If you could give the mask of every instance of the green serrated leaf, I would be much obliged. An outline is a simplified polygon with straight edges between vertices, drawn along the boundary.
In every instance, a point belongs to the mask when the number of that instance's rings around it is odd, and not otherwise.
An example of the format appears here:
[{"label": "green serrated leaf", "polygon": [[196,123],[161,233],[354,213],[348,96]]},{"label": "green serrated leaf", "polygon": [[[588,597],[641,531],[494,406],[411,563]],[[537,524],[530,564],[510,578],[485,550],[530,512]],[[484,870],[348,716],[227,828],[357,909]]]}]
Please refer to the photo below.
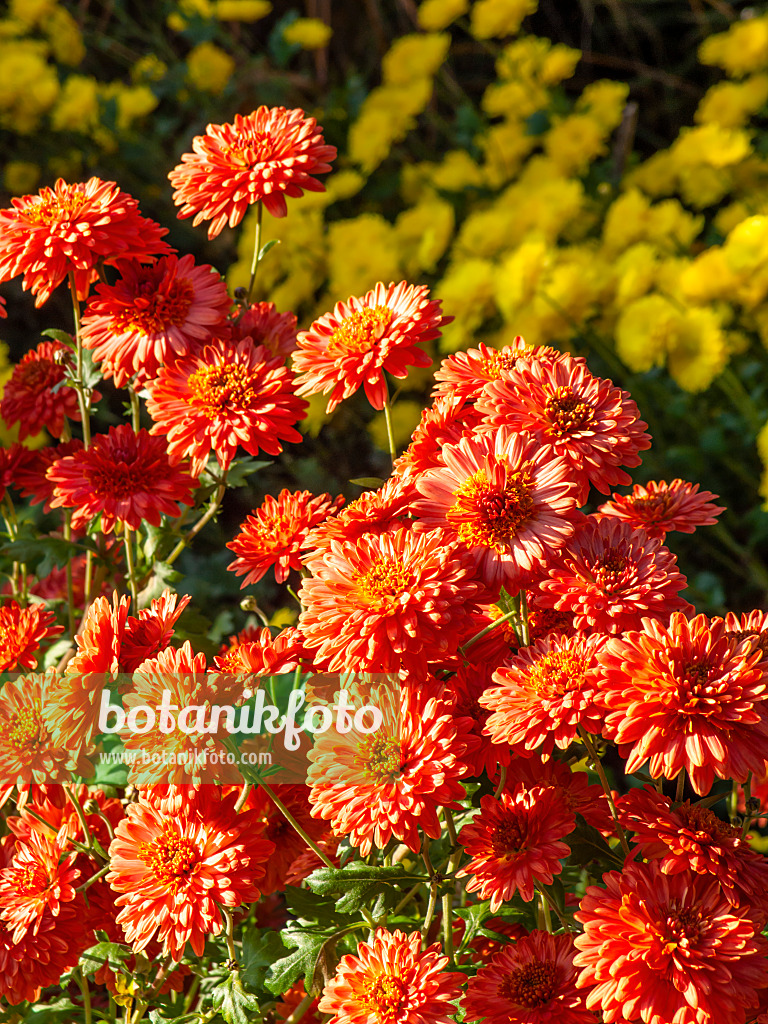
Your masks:
[{"label": "green serrated leaf", "polygon": [[230,467],[227,474],[227,487],[239,487],[244,486],[250,476],[262,469],[273,465],[268,461],[258,460],[254,458],[244,457],[234,461]]},{"label": "green serrated leaf", "polygon": [[350,928],[330,928],[311,925],[290,925],[282,933],[283,942],[288,948],[295,947],[295,951],[272,965],[266,980],[266,988],[274,994],[283,994],[299,977],[304,977],[307,993],[317,994],[335,970],[335,947],[337,942]]},{"label": "green serrated leaf", "polygon": [[211,991],[212,1006],[224,1019],[229,1024],[252,1024],[254,1014],[259,1014],[259,1001],[258,997],[246,991],[243,985],[239,971],[233,971],[226,980]]},{"label": "green serrated leaf", "polygon": [[167,563],[159,561],[153,564],[153,575],[146,587],[138,594],[140,607],[146,607],[156,598],[160,597],[164,589],[182,579],[184,576]]},{"label": "green serrated leaf", "polygon": [[605,868],[612,868],[623,865],[623,857],[616,851],[611,848],[598,829],[586,822],[581,816],[577,814],[577,826],[568,836],[567,841],[571,851],[571,862],[584,866],[596,860],[600,862]]},{"label": "green serrated leaf", "polygon": [[275,962],[285,955],[286,949],[278,933],[270,929],[260,930],[252,928],[245,932],[242,942],[242,965],[240,974],[244,984],[249,990],[263,988],[267,972]]},{"label": "green serrated leaf", "polygon": [[75,344],[73,337],[65,331],[53,328],[49,328],[42,331],[41,334],[44,337],[50,338],[60,343],[73,350],[74,350]]},{"label": "green serrated leaf", "polygon": [[124,961],[131,956],[131,951],[120,943],[106,942],[100,942],[81,953],[79,963],[81,969],[84,973],[89,975],[94,973],[106,964],[115,972],[129,973],[123,969]]},{"label": "green serrated leaf", "polygon": [[320,895],[341,894],[335,905],[336,912],[342,914],[356,913],[388,890],[399,889],[404,884],[411,884],[416,881],[428,879],[413,875],[407,875],[401,864],[387,867],[361,864],[356,862],[339,869],[323,867],[318,869],[306,880],[313,892]]},{"label": "green serrated leaf", "polygon": [[333,898],[294,886],[287,885],[285,889],[285,897],[287,908],[290,914],[305,922],[316,922],[329,925],[334,924],[337,916],[335,912],[335,902]]}]

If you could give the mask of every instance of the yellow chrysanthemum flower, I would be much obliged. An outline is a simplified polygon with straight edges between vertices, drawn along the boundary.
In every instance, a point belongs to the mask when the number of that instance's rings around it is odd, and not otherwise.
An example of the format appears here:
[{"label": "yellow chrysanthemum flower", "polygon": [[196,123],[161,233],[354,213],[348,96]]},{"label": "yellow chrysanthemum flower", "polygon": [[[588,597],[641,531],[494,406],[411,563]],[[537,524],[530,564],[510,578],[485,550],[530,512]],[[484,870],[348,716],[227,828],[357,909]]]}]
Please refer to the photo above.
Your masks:
[{"label": "yellow chrysanthemum flower", "polygon": [[217,0],[214,10],[215,16],[220,21],[255,22],[267,16],[272,11],[272,4],[267,0]]},{"label": "yellow chrysanthemum flower", "polygon": [[453,205],[440,199],[430,199],[417,204],[399,215],[395,223],[395,231],[399,254],[400,262],[407,276],[416,276],[422,272],[432,272],[439,260],[445,252],[453,232],[455,219]]},{"label": "yellow chrysanthemum flower", "polygon": [[34,40],[14,40],[0,43],[0,126],[13,130],[23,135],[32,133],[39,127],[42,117],[55,103],[60,88],[56,70],[46,61],[47,47],[45,43]]},{"label": "yellow chrysanthemum flower", "polygon": [[735,22],[727,32],[709,36],[700,46],[698,56],[702,63],[715,65],[722,68],[733,77],[743,77],[748,74],[768,69],[768,17],[762,16]]},{"label": "yellow chrysanthemum flower", "polygon": [[329,281],[329,292],[333,302],[364,294],[379,281],[389,282],[397,279],[399,267],[398,247],[394,227],[378,214],[366,213],[354,219],[337,221],[328,226],[328,252],[327,265]]},{"label": "yellow chrysanthemum flower", "polygon": [[130,72],[131,80],[134,84],[140,84],[148,82],[156,82],[162,80],[168,72],[168,65],[155,54],[150,53],[143,56],[133,65]]},{"label": "yellow chrysanthemum flower", "polygon": [[33,193],[36,188],[40,178],[41,170],[37,164],[25,161],[9,161],[5,167],[3,175],[3,182],[5,190],[15,197]]},{"label": "yellow chrysanthemum flower", "polygon": [[478,39],[501,38],[517,33],[525,17],[534,13],[538,5],[537,0],[476,0],[471,12],[471,31],[473,36]]},{"label": "yellow chrysanthemum flower", "polygon": [[711,87],[701,100],[695,114],[695,121],[701,124],[714,123],[724,128],[739,128],[744,126],[752,116],[760,110],[768,100],[768,75],[753,75],[742,83],[722,82]]},{"label": "yellow chrysanthemum flower", "polygon": [[727,364],[728,356],[727,347],[717,313],[711,307],[688,308],[679,319],[675,330],[668,343],[667,367],[671,376],[682,389],[696,394],[706,390]]},{"label": "yellow chrysanthemum flower", "polygon": [[320,19],[316,18],[298,18],[284,28],[283,37],[286,43],[300,46],[306,50],[315,50],[324,48],[328,43],[332,35],[332,28]]},{"label": "yellow chrysanthemum flower", "polygon": [[407,86],[415,81],[433,77],[446,58],[450,44],[450,36],[446,33],[422,33],[407,35],[396,39],[382,60],[382,78],[385,85]]},{"label": "yellow chrysanthemum flower", "polygon": [[418,16],[419,26],[426,31],[430,32],[439,31],[447,27],[459,17],[467,13],[470,5],[470,0],[423,0],[418,10]]},{"label": "yellow chrysanthemum flower", "polygon": [[218,95],[222,93],[231,78],[236,66],[234,59],[223,50],[211,42],[202,42],[193,48],[187,58],[187,66],[186,81],[192,86],[200,91]]},{"label": "yellow chrysanthemum flower", "polygon": [[86,51],[79,25],[69,12],[62,7],[56,7],[41,19],[40,26],[48,40],[54,57],[58,63],[75,68],[85,59]]},{"label": "yellow chrysanthemum flower", "polygon": [[86,134],[91,132],[99,122],[100,111],[98,82],[90,76],[70,75],[65,81],[55,106],[51,113],[51,124],[55,131],[68,131]]},{"label": "yellow chrysanthemum flower", "polygon": [[606,153],[605,130],[591,115],[574,113],[562,119],[551,127],[544,137],[544,149],[546,154],[564,176],[582,175],[593,161]]},{"label": "yellow chrysanthemum flower", "polygon": [[655,366],[664,366],[667,352],[677,330],[681,316],[676,306],[659,293],[651,293],[627,305],[622,312],[616,326],[616,350],[623,362],[634,372],[643,373]]},{"label": "yellow chrysanthemum flower", "polygon": [[455,321],[444,328],[440,344],[442,351],[451,352],[467,347],[476,329],[495,312],[494,294],[495,286],[495,268],[489,260],[470,259],[452,265],[436,288],[436,297],[443,300],[444,308],[450,309]]},{"label": "yellow chrysanthemum flower", "polygon": [[576,111],[587,111],[589,116],[599,124],[604,132],[609,132],[616,128],[621,122],[629,91],[629,86],[625,83],[608,80],[599,80],[586,86],[582,92],[576,104]]}]

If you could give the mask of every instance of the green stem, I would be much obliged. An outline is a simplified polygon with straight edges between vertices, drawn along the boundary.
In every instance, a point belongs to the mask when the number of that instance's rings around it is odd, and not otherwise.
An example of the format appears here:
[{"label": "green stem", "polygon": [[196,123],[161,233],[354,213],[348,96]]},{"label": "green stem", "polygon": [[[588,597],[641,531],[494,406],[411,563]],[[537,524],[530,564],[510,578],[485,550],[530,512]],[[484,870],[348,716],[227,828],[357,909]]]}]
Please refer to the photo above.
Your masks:
[{"label": "green stem", "polygon": [[83,831],[85,842],[89,851],[105,860],[109,859],[106,853],[103,849],[100,844],[91,834],[84,811],[79,801],[72,790],[69,786],[65,786],[65,794],[72,804]]},{"label": "green stem", "polygon": [[80,308],[75,281],[74,271],[70,270],[68,276],[70,293],[72,301],[76,348],[76,381],[75,388],[78,399],[78,404],[81,416],[81,423],[85,448],[89,447],[91,438],[89,412],[90,402],[86,395],[86,390],[83,383],[83,351],[80,318]]},{"label": "green stem", "polygon": [[73,973],[75,980],[79,987],[83,998],[84,1020],[85,1024],[91,1024],[92,1020],[92,1014],[90,992],[87,978],[78,966]]},{"label": "green stem", "polygon": [[321,860],[325,866],[332,870],[336,870],[335,866],[329,858],[299,824],[283,803],[266,783],[260,780],[259,784],[264,791],[277,807],[289,823]]},{"label": "green stem", "polygon": [[630,849],[623,829],[620,823],[612,793],[605,771],[588,734],[580,724],[578,728],[579,735],[587,751],[594,768],[598,775],[607,799],[610,811],[614,821],[618,838],[626,857],[630,855]]},{"label": "green stem", "polygon": [[386,426],[389,449],[393,466],[397,457],[394,439],[391,412],[391,408],[388,394],[384,401],[383,408]]},{"label": "green stem", "polygon": [[682,768],[677,777],[676,785],[675,803],[682,803],[683,799],[686,773]]},{"label": "green stem", "polygon": [[288,1017],[283,1024],[297,1024],[305,1015],[313,1001],[314,996],[310,993],[305,996]]},{"label": "green stem", "polygon": [[232,913],[226,908],[222,906],[220,909],[226,923],[226,935],[227,947],[230,960],[235,963],[237,962],[236,953],[234,943],[234,922]]},{"label": "green stem", "polygon": [[520,591],[519,606],[519,612],[521,624],[523,646],[526,647],[530,645],[530,637],[528,617],[527,595],[524,589]]},{"label": "green stem", "polygon": [[461,653],[465,653],[468,648],[473,645],[479,640],[492,631],[509,620],[518,618],[518,611],[514,610],[496,619],[489,625],[483,629],[471,638],[459,649]]},{"label": "green stem", "polygon": [[744,784],[745,804],[745,815],[742,828],[741,838],[745,839],[752,821],[750,813],[751,792],[752,772],[749,772],[746,780]]},{"label": "green stem", "polygon": [[[66,582],[69,637],[74,638],[75,626],[74,587],[73,583],[72,560],[67,558],[66,571]],[[64,531],[64,537],[65,541],[70,542],[72,538],[72,529],[71,524],[72,512],[68,508],[65,512]]]},{"label": "green stem", "polygon": [[132,602],[132,613],[138,616],[138,593],[132,539],[133,531],[131,527],[126,523],[124,527],[124,542],[129,586]]},{"label": "green stem", "polygon": [[226,490],[226,472],[225,472],[219,487],[211,504],[206,512],[187,534],[180,539],[166,561],[168,565],[172,565],[182,552],[187,545],[193,540],[209,521],[214,517],[220,506]]},{"label": "green stem", "polygon": [[256,276],[257,268],[261,258],[262,209],[262,204],[259,200],[256,205],[256,224],[254,244],[254,250],[251,267],[249,284],[246,296],[246,307],[251,305],[252,299],[252,295]]},{"label": "green stem", "polygon": [[132,386],[129,386],[128,391],[130,399],[132,422],[132,426],[134,433],[138,434],[140,427],[140,404],[138,395]]},{"label": "green stem", "polygon": [[246,781],[243,785],[234,809],[237,814],[242,808],[249,794],[251,787],[251,783]]}]

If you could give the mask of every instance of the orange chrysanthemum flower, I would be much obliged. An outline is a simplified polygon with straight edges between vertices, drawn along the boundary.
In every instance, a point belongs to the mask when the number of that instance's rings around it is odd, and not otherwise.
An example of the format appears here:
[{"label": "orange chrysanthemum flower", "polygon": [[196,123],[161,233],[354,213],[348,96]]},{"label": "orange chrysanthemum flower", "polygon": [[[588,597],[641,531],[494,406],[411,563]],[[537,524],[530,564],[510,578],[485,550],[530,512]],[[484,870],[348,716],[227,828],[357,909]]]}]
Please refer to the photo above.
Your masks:
[{"label": "orange chrysanthemum flower", "polygon": [[299,596],[305,608],[298,623],[308,649],[316,650],[315,663],[332,672],[349,670],[424,674],[429,663],[441,662],[456,653],[466,619],[475,611],[478,586],[469,563],[451,548],[447,531],[435,530],[418,534],[403,525],[383,535],[367,534],[347,543],[332,540],[324,558],[311,560],[312,577],[304,578]]},{"label": "orange chrysanthemum flower", "polygon": [[187,255],[179,259],[174,256],[165,257],[150,267],[126,261],[119,264],[121,276],[114,284],[99,284],[84,313],[82,321],[82,338],[84,347],[91,349],[105,377],[114,377],[116,386],[121,387],[135,376],[137,387],[154,378],[160,368],[175,357],[185,353],[197,342],[204,341],[226,320],[231,304],[225,283],[215,269],[208,265],[195,266],[194,257]]},{"label": "orange chrysanthemum flower", "polygon": [[120,894],[116,902],[122,908],[116,920],[124,929],[126,941],[138,952],[144,949],[155,935],[175,962],[182,958],[187,941],[198,956],[203,954],[206,936],[220,934],[223,924],[220,907],[231,909],[258,899],[266,861],[275,847],[262,836],[262,824],[253,812],[235,812],[236,792],[222,797],[216,787],[206,786],[186,796],[180,810],[169,817],[142,796],[138,802],[128,806],[126,817],[118,824],[109,851],[111,869],[106,881]]},{"label": "orange chrysanthemum flower", "polygon": [[121,522],[136,530],[144,521],[158,527],[163,514],[174,518],[180,515],[178,504],[192,505],[196,479],[169,463],[165,442],[153,437],[143,427],[137,434],[127,423],[110,428],[108,434],[95,435],[89,448],[59,459],[47,470],[47,478],[55,484],[51,506],[73,508],[72,524],[75,529],[83,528],[101,514],[101,532],[111,533],[116,523]]},{"label": "orange chrysanthemum flower", "polygon": [[[615,825],[603,790],[600,784],[590,784],[587,772],[572,769],[568,763],[552,758],[544,760],[536,754],[529,758],[513,758],[507,770],[505,789],[511,793],[520,782],[528,788],[538,785],[554,788],[562,798],[570,811],[581,816],[591,825],[607,836],[613,836]],[[496,784],[499,779],[492,779]]]},{"label": "orange chrysanthemum flower", "polygon": [[[253,810],[264,823],[264,837],[274,844],[275,850],[265,866],[265,876],[259,887],[264,895],[285,889],[287,873],[295,860],[309,849],[305,841],[261,787],[255,786],[251,790],[244,806],[244,810]],[[312,816],[312,810],[309,798],[310,791],[307,785],[276,784],[273,790],[306,834],[316,841],[327,832],[326,824]]]},{"label": "orange chrysanthemum flower", "polygon": [[276,499],[268,494],[259,508],[245,520],[238,535],[226,545],[238,556],[227,568],[238,576],[246,575],[240,589],[259,580],[273,567],[276,580],[279,584],[287,579],[291,570],[299,571],[302,567],[301,551],[305,544],[308,531],[319,524],[343,504],[343,496],[334,499],[326,493],[314,497],[310,491],[293,492],[283,489]]},{"label": "orange chrysanthemum flower", "polygon": [[249,337],[236,342],[221,338],[161,369],[157,379],[148,386],[147,410],[155,422],[151,434],[165,436],[170,459],[177,461],[188,456],[192,462],[192,471],[199,476],[212,450],[223,469],[228,469],[240,444],[252,456],[262,451],[270,455],[280,454],[284,440],[295,444],[303,439],[293,425],[304,417],[307,403],[295,396],[296,385],[292,374],[281,358],[270,358],[263,347],[254,345]]},{"label": "orange chrysanthemum flower", "polygon": [[[510,345],[496,349],[480,343],[478,348],[454,353],[444,360],[434,375],[437,382],[432,392],[432,398],[456,398],[474,403],[479,399],[486,384],[500,379],[504,373],[513,369],[520,360],[542,360],[549,363],[562,357],[557,349],[546,346],[528,346],[522,337],[517,336]],[[577,364],[586,362],[582,357],[572,357]]]},{"label": "orange chrysanthemum flower", "polygon": [[470,979],[464,1001],[465,1021],[486,1020],[486,1024],[595,1024],[595,1014],[586,1007],[586,993],[576,988],[578,972],[573,962],[576,951],[570,934],[553,935],[547,932],[535,930],[497,952],[488,966],[482,967],[474,978]]},{"label": "orange chrysanthemum flower", "polygon": [[498,798],[486,795],[481,798],[480,810],[473,820],[461,830],[459,841],[471,859],[459,872],[459,877],[471,877],[466,889],[467,893],[478,892],[481,900],[490,899],[491,912],[495,912],[518,891],[524,901],[531,901],[534,895],[534,883],[551,884],[554,876],[562,870],[561,859],[570,853],[570,848],[561,840],[576,827],[576,820],[560,793],[554,787],[542,786],[527,787],[521,783],[511,791],[502,792]]},{"label": "orange chrysanthemum flower", "polygon": [[650,777],[674,778],[685,769],[695,791],[702,796],[708,794],[716,777],[744,782],[750,771],[761,777],[768,761],[768,663],[750,635],[742,640],[727,636],[722,619],[709,620],[704,614],[689,620],[681,613],[672,614],[668,627],[647,618],[642,621],[642,632],[631,632],[609,640],[598,655],[602,676],[598,700],[607,711],[603,735],[620,745],[621,757],[628,757],[626,772],[632,773],[648,760]]},{"label": "orange chrysanthemum flower", "polygon": [[573,961],[581,970],[576,986],[588,988],[587,1007],[601,1013],[606,1024],[640,1021],[653,1024],[744,1024],[747,1009],[757,1005],[757,991],[768,983],[768,944],[756,931],[745,910],[736,911],[730,906],[716,880],[688,872],[670,876],[662,873],[657,862],[646,864],[629,863],[621,874],[613,870],[602,878],[605,888],[590,885],[575,916],[584,926],[584,933],[573,940],[580,951]]},{"label": "orange chrysanthemum flower", "polygon": [[48,717],[51,707],[50,689],[56,674],[55,669],[50,669],[43,675],[23,676],[5,683],[0,694],[0,783],[11,782],[19,785],[31,783],[60,783],[70,780],[70,770],[74,770],[85,778],[89,778],[93,767],[80,755],[81,745],[77,744],[71,749],[64,748],[53,734]]},{"label": "orange chrysanthemum flower", "polygon": [[610,501],[599,507],[597,514],[616,517],[629,523],[633,528],[645,531],[649,536],[663,540],[667,532],[674,531],[692,533],[700,526],[716,524],[718,516],[726,509],[715,505],[714,501],[718,496],[708,491],[699,491],[699,485],[685,482],[678,478],[669,483],[650,481],[645,485],[636,484],[630,495],[613,495]]},{"label": "orange chrysanthemum flower", "polygon": [[576,630],[595,631],[613,635],[638,628],[645,617],[667,620],[673,611],[694,609],[677,593],[686,587],[688,581],[677,569],[676,557],[657,539],[652,539],[623,521],[610,517],[599,519],[591,516],[553,560],[549,568],[549,578],[539,584],[538,603],[572,614]]},{"label": "orange chrysanthemum flower", "polygon": [[288,213],[285,197],[298,198],[306,191],[324,192],[324,186],[312,175],[330,172],[330,161],[336,157],[336,148],[326,144],[315,118],[305,118],[303,110],[261,106],[249,116],[236,115],[234,124],[208,125],[205,135],[195,137],[192,144],[193,153],[184,153],[181,161],[168,176],[174,188],[173,201],[182,207],[178,215],[182,219],[195,214],[193,225],[209,220],[208,238],[215,238],[228,222],[231,228],[240,223],[249,205],[261,201],[272,216],[283,217]]},{"label": "orange chrysanthemum flower", "polygon": [[613,486],[632,482],[621,466],[634,467],[641,463],[639,452],[651,446],[651,439],[646,430],[647,424],[640,420],[638,408],[628,393],[614,386],[611,381],[594,377],[583,363],[567,355],[561,355],[555,360],[521,360],[498,380],[487,384],[477,404],[478,408],[486,417],[485,428],[492,432],[502,426],[533,435],[546,451],[564,458],[578,487],[579,505],[586,501],[591,485],[607,494]]},{"label": "orange chrysanthemum flower", "polygon": [[[382,850],[393,836],[417,852],[422,844],[418,829],[433,839],[441,835],[437,814],[440,807],[455,809],[464,792],[459,780],[467,773],[462,758],[463,744],[459,739],[450,704],[443,700],[437,683],[408,683],[399,688],[392,684],[375,687],[367,702],[381,711],[382,722],[374,732],[353,728],[344,733],[329,730],[315,736],[315,745],[308,755],[311,765],[306,781],[311,785],[312,814],[329,822],[337,835],[348,836],[350,844],[360,848],[362,856],[367,856],[373,845]],[[370,716],[367,712],[365,729],[370,727]]]},{"label": "orange chrysanthemum flower", "polygon": [[729,611],[725,618],[725,628],[728,636],[741,640],[748,636],[754,636],[756,643],[764,652],[768,652],[768,612],[757,609],[739,616]]},{"label": "orange chrysanthemum flower", "polygon": [[36,295],[36,307],[41,307],[72,269],[78,296],[82,301],[87,297],[89,284],[97,278],[97,267],[100,262],[112,264],[117,260],[130,258],[151,262],[154,257],[172,251],[162,239],[168,230],[139,214],[137,201],[114,184],[92,176],[86,183],[68,184],[59,178],[53,189],[43,188],[38,195],[12,199],[12,209],[0,210],[0,282],[24,273],[23,288]]},{"label": "orange chrysanthemum flower", "polygon": [[55,615],[53,611],[48,611],[40,604],[32,604],[23,608],[15,601],[11,600],[0,606],[0,672],[12,671],[19,668],[32,669],[37,665],[36,653],[45,639],[62,632],[63,627],[55,624]]},{"label": "orange chrysanthemum flower", "polygon": [[554,634],[525,648],[509,663],[496,670],[493,675],[493,685],[478,698],[480,705],[492,711],[483,730],[496,744],[507,743],[518,756],[529,757],[536,749],[542,757],[550,756],[555,745],[564,750],[574,739],[580,726],[592,733],[600,733],[603,713],[594,702],[601,678],[595,656],[606,639],[600,635],[566,637]]},{"label": "orange chrysanthemum flower", "polygon": [[[64,904],[76,899],[74,884],[81,874],[74,864],[74,852],[67,849],[69,843],[65,832],[54,835],[32,831],[24,842],[17,843],[14,857],[10,864],[0,871],[0,917],[12,931],[12,941],[17,944],[28,933],[37,935],[47,909],[53,917],[58,917]],[[80,896],[81,912],[85,909]]]},{"label": "orange chrysanthemum flower", "polygon": [[232,323],[233,337],[238,340],[249,336],[256,345],[262,345],[267,351],[270,357],[286,359],[295,350],[297,342],[297,319],[294,313],[290,312],[279,313],[274,303],[266,302],[260,302],[248,305]]},{"label": "orange chrysanthemum flower", "polygon": [[328,1024],[450,1024],[456,1011],[454,1003],[459,997],[464,976],[460,973],[444,971],[448,961],[437,942],[422,952],[420,935],[417,931],[408,935],[398,930],[392,933],[380,927],[371,942],[360,942],[356,955],[348,954],[339,962],[335,975],[326,985],[318,1008],[321,1013],[333,1014]]},{"label": "orange chrysanthemum flower", "polygon": [[752,918],[764,921],[768,915],[768,860],[750,847],[740,828],[718,818],[710,808],[688,801],[673,807],[671,800],[649,787],[631,790],[617,801],[619,819],[624,828],[635,833],[632,838],[645,860],[657,860],[663,873],[670,875],[689,870],[695,875],[715,876],[731,906],[748,906]]},{"label": "orange chrysanthemum flower", "polygon": [[476,432],[442,451],[442,467],[428,471],[415,481],[422,498],[414,502],[413,509],[426,528],[444,527],[450,542],[469,552],[483,581],[491,588],[515,589],[534,573],[564,545],[573,532],[576,501],[569,468],[564,459],[543,451],[531,436],[502,428],[493,436]]},{"label": "orange chrysanthemum flower", "polygon": [[19,423],[19,440],[39,433],[44,429],[55,437],[61,437],[66,419],[80,420],[77,393],[72,387],[62,386],[64,379],[74,371],[74,360],[71,350],[61,343],[44,341],[25,355],[15,368],[10,379],[5,386],[0,404],[0,416],[8,426]]},{"label": "orange chrysanthemum flower", "polygon": [[303,637],[295,627],[288,627],[273,638],[269,627],[264,627],[245,630],[229,639],[229,643],[222,645],[218,655],[214,657],[214,664],[219,671],[235,675],[250,674],[257,676],[285,674],[294,671],[302,663],[309,659],[303,644]]},{"label": "orange chrysanthemum flower", "polygon": [[440,337],[441,328],[454,318],[441,316],[441,302],[428,299],[428,287],[402,283],[385,286],[382,282],[361,298],[352,297],[313,323],[309,330],[298,334],[298,347],[293,357],[294,368],[299,374],[299,394],[331,393],[327,408],[329,414],[346,398],[355,393],[362,386],[373,408],[382,410],[388,394],[384,370],[398,378],[406,378],[409,365],[424,367],[431,365],[431,357],[417,346]]}]

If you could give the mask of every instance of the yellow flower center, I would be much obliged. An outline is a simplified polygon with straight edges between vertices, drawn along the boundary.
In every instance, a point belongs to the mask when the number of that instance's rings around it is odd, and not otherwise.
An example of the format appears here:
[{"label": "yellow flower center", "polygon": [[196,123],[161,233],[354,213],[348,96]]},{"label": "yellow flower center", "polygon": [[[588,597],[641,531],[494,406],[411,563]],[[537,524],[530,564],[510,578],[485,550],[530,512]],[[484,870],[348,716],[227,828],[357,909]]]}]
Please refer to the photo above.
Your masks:
[{"label": "yellow flower center", "polygon": [[624,556],[614,551],[609,551],[603,559],[593,567],[592,572],[596,585],[606,592],[610,592],[621,587],[624,582],[629,564],[629,560]]},{"label": "yellow flower center", "polygon": [[163,332],[171,327],[184,325],[194,298],[194,289],[188,280],[175,281],[166,292],[158,292],[151,282],[145,282],[141,285],[130,309],[119,311],[111,318],[111,328],[116,333],[132,330],[143,335],[151,335]]},{"label": "yellow flower center", "polygon": [[6,737],[9,745],[19,750],[29,750],[37,745],[43,731],[42,715],[35,708],[25,708],[12,717],[6,731]]},{"label": "yellow flower center", "polygon": [[382,558],[373,563],[369,570],[359,578],[359,587],[362,595],[369,600],[375,601],[382,598],[395,598],[408,589],[412,582],[412,573],[403,565],[390,559]]},{"label": "yellow flower center", "polygon": [[229,408],[248,409],[258,397],[258,391],[255,386],[252,372],[246,367],[239,365],[217,365],[200,368],[187,379],[191,404],[197,405],[199,409],[212,419],[216,418]]},{"label": "yellow flower center", "polygon": [[381,338],[394,317],[394,311],[385,304],[374,307],[366,307],[351,314],[343,320],[330,337],[327,344],[327,354],[336,357],[362,354],[370,350]]},{"label": "yellow flower center", "polygon": [[401,767],[401,748],[399,740],[390,736],[371,735],[361,741],[354,759],[356,766],[360,767],[364,773],[377,783],[387,780],[392,781],[399,775]]},{"label": "yellow flower center", "polygon": [[538,692],[555,693],[561,695],[583,684],[586,666],[583,658],[573,651],[555,651],[547,654],[538,661],[531,669],[529,673],[530,684]]},{"label": "yellow flower center", "polygon": [[174,894],[185,885],[199,861],[199,852],[196,845],[190,838],[180,836],[172,826],[167,826],[165,830],[151,842],[140,843],[138,850],[138,856],[150,869],[157,880]]},{"label": "yellow flower center", "polygon": [[74,219],[85,203],[85,196],[77,185],[66,185],[62,193],[58,194],[49,189],[45,189],[43,193],[34,199],[24,212],[25,217],[32,223],[49,225]]},{"label": "yellow flower center", "polygon": [[520,530],[528,524],[532,517],[534,510],[530,475],[524,471],[507,473],[505,486],[501,488],[489,482],[484,472],[480,470],[465,481],[454,493],[455,503],[448,511],[447,517],[456,530],[461,540],[468,546],[484,546],[500,551],[505,549]]},{"label": "yellow flower center", "polygon": [[526,963],[504,979],[499,988],[499,994],[518,1006],[529,1008],[542,1007],[558,995],[558,975],[556,963],[552,961]]},{"label": "yellow flower center", "polygon": [[562,386],[557,388],[547,400],[544,407],[546,415],[550,422],[550,433],[560,436],[584,429],[590,425],[594,418],[594,413],[591,405],[573,392],[573,388]]},{"label": "yellow flower center", "polygon": [[385,1022],[390,1022],[398,1018],[403,1012],[407,1006],[407,987],[401,978],[390,975],[382,975],[367,983],[364,991],[363,1000],[369,1013],[376,1015],[378,1021]]}]

